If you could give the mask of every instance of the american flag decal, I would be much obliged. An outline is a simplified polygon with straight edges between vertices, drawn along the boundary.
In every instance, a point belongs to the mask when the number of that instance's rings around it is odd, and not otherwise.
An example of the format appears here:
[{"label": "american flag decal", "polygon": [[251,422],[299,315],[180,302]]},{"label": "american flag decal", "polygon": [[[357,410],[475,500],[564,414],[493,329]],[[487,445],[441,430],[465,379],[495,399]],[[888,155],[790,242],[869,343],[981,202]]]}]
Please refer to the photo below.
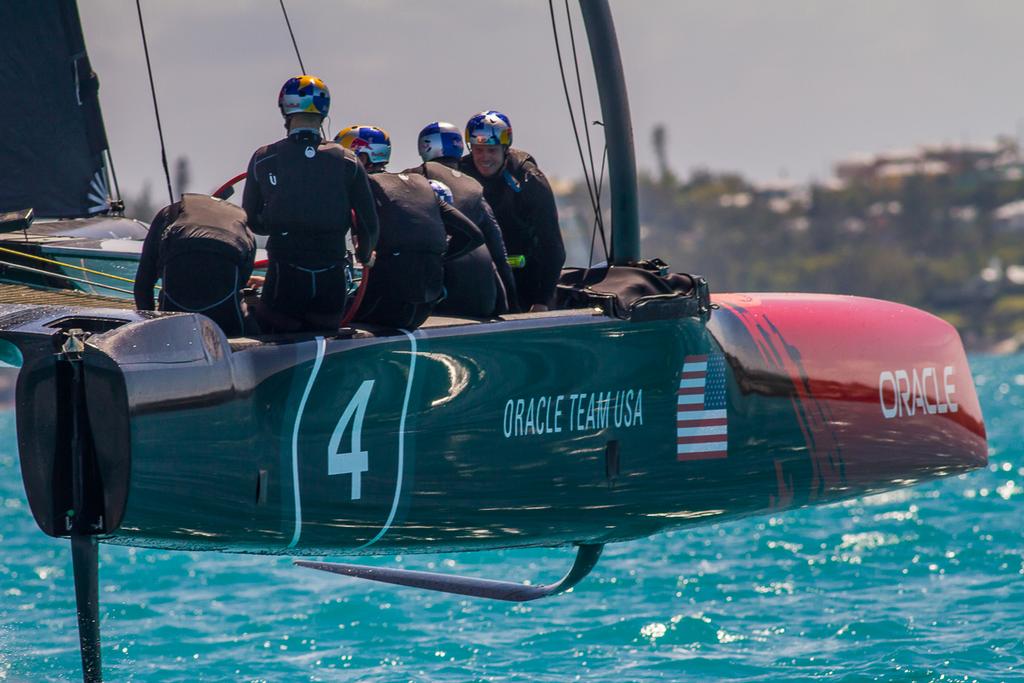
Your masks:
[{"label": "american flag decal", "polygon": [[677,461],[687,461],[727,457],[728,448],[725,372],[724,357],[720,354],[685,356],[677,398]]}]

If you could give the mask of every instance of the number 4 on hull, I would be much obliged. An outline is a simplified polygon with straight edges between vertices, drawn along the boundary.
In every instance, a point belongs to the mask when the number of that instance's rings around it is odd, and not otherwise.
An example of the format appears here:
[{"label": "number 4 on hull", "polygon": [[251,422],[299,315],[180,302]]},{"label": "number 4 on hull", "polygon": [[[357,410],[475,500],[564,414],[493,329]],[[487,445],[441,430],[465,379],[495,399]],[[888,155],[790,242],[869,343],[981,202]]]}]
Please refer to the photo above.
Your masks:
[{"label": "number 4 on hull", "polygon": [[[368,452],[362,449],[361,438],[363,422],[374,383],[374,380],[366,380],[361,385],[342,414],[332,434],[328,448],[328,475],[351,474],[351,500],[361,499],[361,474],[368,471]],[[343,453],[339,452],[342,440],[354,416],[349,452]]]},{"label": "number 4 on hull", "polygon": [[[437,573],[366,566],[352,564],[300,561],[294,562],[298,566],[375,581],[435,591],[499,600],[520,602],[534,600],[563,592],[571,588],[589,573],[596,564],[603,548],[603,544],[580,544],[574,564],[563,578],[552,584],[534,585]],[[351,474],[351,500],[361,499],[361,474],[368,471],[368,452],[362,449],[362,427],[375,380],[366,380],[360,386],[343,412],[332,434],[328,447],[328,475]],[[338,451],[352,422],[350,450],[344,453]]]}]

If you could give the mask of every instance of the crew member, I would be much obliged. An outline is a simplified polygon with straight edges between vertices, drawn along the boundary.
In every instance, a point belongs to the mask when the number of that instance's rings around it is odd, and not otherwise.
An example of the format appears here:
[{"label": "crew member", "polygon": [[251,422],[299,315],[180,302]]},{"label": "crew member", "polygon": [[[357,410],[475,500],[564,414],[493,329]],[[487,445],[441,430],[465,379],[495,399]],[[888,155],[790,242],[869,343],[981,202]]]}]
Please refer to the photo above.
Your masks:
[{"label": "crew member", "polygon": [[485,111],[474,116],[466,123],[465,138],[471,153],[460,161],[460,169],[480,182],[501,228],[505,244],[513,260],[520,261],[523,265],[514,270],[520,310],[545,311],[553,300],[557,281],[565,260],[565,254],[554,197],[548,182],[531,155],[519,149],[511,148],[512,130],[508,116],[496,111]]},{"label": "crew member", "polygon": [[153,289],[158,278],[163,282],[158,298],[160,310],[202,313],[216,322],[229,338],[256,331],[251,324],[247,327],[247,315],[240,294],[252,271],[256,246],[254,236],[247,225],[245,212],[233,204],[206,195],[184,194],[182,199],[160,210],[154,218],[144,242],[134,285],[135,306],[140,310],[154,310]]},{"label": "crew member", "polygon": [[380,224],[377,262],[370,272],[366,293],[355,319],[359,321],[412,330],[424,321],[444,295],[444,262],[457,258],[483,244],[483,237],[478,228],[455,208],[439,199],[425,178],[415,174],[384,172],[391,155],[391,140],[386,132],[375,126],[355,125],[342,130],[335,138],[343,147],[356,153],[367,170]]},{"label": "crew member", "polygon": [[464,152],[462,132],[451,123],[435,122],[429,124],[420,131],[418,146],[423,163],[419,166],[407,169],[406,173],[417,173],[441,183],[448,188],[451,203],[474,222],[483,234],[486,244],[445,264],[445,286],[448,296],[435,308],[438,312],[475,317],[491,317],[519,309],[515,281],[507,259],[507,254],[501,232],[479,182],[458,170],[458,163]]},{"label": "crew member", "polygon": [[371,263],[378,236],[378,221],[365,171],[352,152],[322,139],[320,127],[329,110],[330,96],[326,85],[316,76],[302,75],[286,80],[277,101],[289,135],[281,141],[257,149],[249,163],[243,204],[254,232],[270,236],[267,245],[269,265],[261,297],[263,319],[276,331],[290,331],[338,328],[347,297],[345,238],[355,215],[356,258],[363,264]]}]

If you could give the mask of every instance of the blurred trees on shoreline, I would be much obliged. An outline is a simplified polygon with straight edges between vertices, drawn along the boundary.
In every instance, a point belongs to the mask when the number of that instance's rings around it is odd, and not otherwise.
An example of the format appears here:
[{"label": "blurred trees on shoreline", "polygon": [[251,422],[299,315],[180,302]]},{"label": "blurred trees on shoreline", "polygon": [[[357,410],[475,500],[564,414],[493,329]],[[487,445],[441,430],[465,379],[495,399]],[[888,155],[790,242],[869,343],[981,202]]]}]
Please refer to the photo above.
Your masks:
[{"label": "blurred trees on shoreline", "polygon": [[[1015,230],[1000,229],[993,217],[999,207],[1024,198],[1024,173],[1007,173],[984,167],[957,168],[947,173],[908,173],[881,179],[874,177],[801,186],[791,183],[758,185],[738,174],[698,169],[679,179],[665,163],[666,132],[656,127],[653,137],[658,173],[642,172],[639,182],[643,256],[661,258],[678,271],[703,274],[714,291],[788,291],[851,294],[901,302],[935,312],[953,322],[976,349],[1024,330],[1024,283],[1007,282],[1004,270],[981,277],[988,264],[1024,264],[1024,225]],[[566,201],[581,215],[591,215],[578,188]],[[604,259],[598,246],[595,261]]]}]

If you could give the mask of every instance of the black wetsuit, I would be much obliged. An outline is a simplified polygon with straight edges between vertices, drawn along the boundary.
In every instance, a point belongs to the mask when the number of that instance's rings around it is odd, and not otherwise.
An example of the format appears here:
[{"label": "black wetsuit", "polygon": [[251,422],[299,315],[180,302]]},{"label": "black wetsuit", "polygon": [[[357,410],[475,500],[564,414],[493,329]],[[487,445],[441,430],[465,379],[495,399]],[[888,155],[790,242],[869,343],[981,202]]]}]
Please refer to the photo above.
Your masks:
[{"label": "black wetsuit", "polygon": [[525,267],[514,269],[519,305],[524,311],[534,304],[551,305],[558,278],[565,261],[565,252],[559,225],[556,204],[549,183],[530,155],[518,149],[508,148],[504,169],[489,178],[483,177],[476,168],[469,154],[460,160],[460,170],[479,181],[483,187],[485,197],[491,206],[498,221],[509,255],[525,255]]},{"label": "black wetsuit", "polygon": [[444,264],[446,260],[456,258],[483,244],[483,236],[475,225],[455,208],[438,198],[424,177],[413,174],[373,173],[369,177],[380,223],[380,238],[378,243],[376,265],[371,269],[366,292],[355,319],[359,321],[412,330],[424,321],[444,294]]},{"label": "black wetsuit", "polygon": [[246,224],[245,212],[233,204],[206,195],[184,194],[181,200],[161,209],[154,218],[144,243],[134,284],[135,305],[140,310],[154,310],[153,288],[158,278],[163,282],[159,297],[159,309],[165,311],[199,312],[213,319],[228,336],[239,336],[247,332],[244,308],[240,299],[240,289],[244,287],[252,271],[256,240]]},{"label": "black wetsuit", "polygon": [[262,294],[262,303],[275,312],[291,317],[307,329],[322,326],[303,318],[310,314],[329,317],[340,316],[344,309],[347,295],[345,272],[346,258],[345,238],[354,214],[358,261],[366,262],[377,243],[378,223],[365,171],[353,153],[332,142],[324,142],[311,131],[301,131],[257,150],[249,163],[243,205],[254,233],[270,236],[267,245],[269,264]]},{"label": "black wetsuit", "polygon": [[445,278],[446,298],[435,307],[436,312],[475,317],[492,317],[510,311],[518,311],[518,301],[513,273],[507,261],[507,254],[499,225],[478,181],[457,169],[458,159],[438,159],[406,170],[443,183],[451,189],[455,207],[475,223],[484,236],[485,244],[465,255],[445,263]]}]

